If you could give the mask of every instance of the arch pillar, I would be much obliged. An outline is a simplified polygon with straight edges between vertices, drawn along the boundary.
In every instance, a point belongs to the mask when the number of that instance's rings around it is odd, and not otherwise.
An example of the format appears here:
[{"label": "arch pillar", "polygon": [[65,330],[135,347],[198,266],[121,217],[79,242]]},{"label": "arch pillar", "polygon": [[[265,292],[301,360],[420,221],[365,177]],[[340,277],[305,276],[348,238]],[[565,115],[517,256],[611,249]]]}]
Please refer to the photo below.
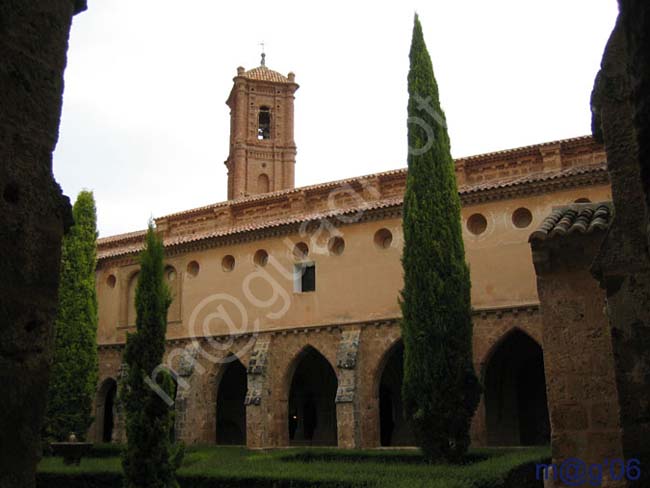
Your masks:
[{"label": "arch pillar", "polygon": [[244,402],[246,410],[246,442],[248,448],[260,448],[269,446],[268,423],[269,415],[265,412],[269,407],[270,400],[268,397],[266,385],[267,381],[267,369],[271,336],[259,336],[256,341],[251,354],[247,370],[247,392]]},{"label": "arch pillar", "polygon": [[338,447],[345,448],[356,448],[361,446],[359,399],[357,393],[358,373],[357,360],[360,342],[361,328],[354,327],[343,331],[338,347],[337,354],[338,385],[336,397],[337,431],[338,441]]},{"label": "arch pillar", "polygon": [[[558,464],[569,458],[578,458],[588,464],[601,463],[603,459],[624,459],[621,426],[620,398],[616,383],[612,334],[606,313],[606,293],[589,272],[605,233],[598,227],[586,234],[576,233],[542,239],[531,235],[531,244],[543,319],[544,364],[548,381],[547,388],[551,427],[551,443],[553,462]],[[621,486],[605,477],[602,486]]]}]

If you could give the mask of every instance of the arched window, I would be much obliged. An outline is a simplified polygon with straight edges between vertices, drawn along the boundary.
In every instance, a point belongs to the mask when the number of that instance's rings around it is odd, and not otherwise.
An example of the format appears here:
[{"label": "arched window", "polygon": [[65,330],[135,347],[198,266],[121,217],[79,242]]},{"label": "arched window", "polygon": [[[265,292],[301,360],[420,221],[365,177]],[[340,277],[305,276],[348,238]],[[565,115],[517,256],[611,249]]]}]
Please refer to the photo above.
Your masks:
[{"label": "arched window", "polygon": [[136,324],[137,313],[136,310],[135,297],[138,279],[139,272],[136,272],[131,278],[128,285],[127,302],[128,309],[127,314],[127,325],[131,326]]},{"label": "arched window", "polygon": [[258,117],[258,140],[270,139],[271,135],[270,127],[271,125],[271,121],[270,108],[266,106],[261,106]]},{"label": "arched window", "polygon": [[164,275],[170,294],[172,301],[168,309],[168,316],[167,318],[168,322],[175,322],[181,320],[181,302],[180,298],[181,292],[181,282],[180,277],[175,268],[171,265],[166,265],[164,271]]},{"label": "arched window", "polygon": [[270,191],[270,184],[268,176],[263,173],[259,175],[258,180],[258,193],[266,193]]}]

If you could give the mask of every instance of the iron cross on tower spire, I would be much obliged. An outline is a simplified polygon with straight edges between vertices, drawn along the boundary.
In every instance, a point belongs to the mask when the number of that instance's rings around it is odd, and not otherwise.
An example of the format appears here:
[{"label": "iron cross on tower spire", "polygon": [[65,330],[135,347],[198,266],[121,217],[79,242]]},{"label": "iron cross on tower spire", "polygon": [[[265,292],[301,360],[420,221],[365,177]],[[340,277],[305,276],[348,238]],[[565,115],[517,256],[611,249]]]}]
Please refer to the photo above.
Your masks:
[{"label": "iron cross on tower spire", "polygon": [[266,58],[265,49],[265,43],[261,41],[260,46],[262,47],[261,60],[261,66],[265,66],[265,56]]}]

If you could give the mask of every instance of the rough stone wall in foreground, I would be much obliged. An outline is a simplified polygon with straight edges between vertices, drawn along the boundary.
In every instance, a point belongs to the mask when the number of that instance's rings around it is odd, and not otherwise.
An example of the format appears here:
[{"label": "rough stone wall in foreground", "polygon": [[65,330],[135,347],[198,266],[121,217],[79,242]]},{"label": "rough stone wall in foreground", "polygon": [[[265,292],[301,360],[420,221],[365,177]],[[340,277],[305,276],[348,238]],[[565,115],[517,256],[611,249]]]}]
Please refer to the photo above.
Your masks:
[{"label": "rough stone wall in foreground", "polygon": [[[628,72],[632,91],[633,119],[636,131],[642,182],[646,200],[646,207],[650,209],[650,6],[646,0],[620,0],[619,4],[621,8],[621,21],[628,47]],[[650,219],[650,214],[645,216]]]},{"label": "rough stone wall in foreground", "polygon": [[28,488],[34,486],[34,471],[40,455],[40,428],[44,411],[53,338],[53,322],[57,308],[57,297],[62,236],[72,219],[69,202],[53,179],[52,168],[52,155],[57,139],[62,102],[63,80],[69,32],[73,14],[85,8],[84,2],[69,0],[43,0],[35,1],[3,0],[0,4],[0,187],[0,248],[2,256],[0,267],[0,319],[2,338],[0,342],[0,380],[3,386],[2,407],[0,411],[0,487],[15,487]]},{"label": "rough stone wall in foreground", "polygon": [[593,101],[596,133],[600,130],[606,147],[615,213],[613,223],[592,269],[607,294],[607,309],[610,323],[615,363],[616,382],[620,400],[620,417],[623,430],[623,454],[626,459],[639,458],[644,466],[650,458],[650,444],[646,441],[650,435],[650,261],[646,227],[648,212],[644,191],[640,160],[640,153],[648,142],[639,138],[643,128],[639,127],[639,114],[643,107],[634,104],[640,102],[639,79],[630,78],[627,70],[631,67],[638,77],[650,68],[641,64],[643,58],[634,42],[647,42],[647,30],[638,32],[639,25],[648,19],[648,6],[642,7],[640,2],[626,2],[630,4],[636,3],[637,15],[629,24],[625,13],[620,17],[609,41],[603,58],[602,67],[596,82]]}]

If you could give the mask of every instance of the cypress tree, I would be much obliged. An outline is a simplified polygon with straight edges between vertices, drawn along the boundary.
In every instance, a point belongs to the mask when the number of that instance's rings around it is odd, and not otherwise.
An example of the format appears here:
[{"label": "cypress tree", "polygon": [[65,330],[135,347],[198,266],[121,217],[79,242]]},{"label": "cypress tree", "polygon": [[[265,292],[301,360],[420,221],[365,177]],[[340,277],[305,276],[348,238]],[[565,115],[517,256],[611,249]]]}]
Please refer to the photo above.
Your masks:
[{"label": "cypress tree", "polygon": [[171,301],[170,293],[163,277],[164,270],[163,263],[164,251],[162,241],[150,222],[145,241],[145,248],[140,257],[141,267],[135,294],[136,314],[136,333],[128,334],[124,358],[126,365],[126,377],[121,385],[121,397],[126,415],[127,447],[123,453],[122,462],[126,488],[166,488],[177,487],[175,472],[182,458],[182,447],[172,445],[170,437],[173,426],[173,410],[158,392],[158,387],[170,396],[173,389],[173,383],[169,374],[153,375],[163,360],[167,322],[167,311]]},{"label": "cypress tree", "polygon": [[480,397],[480,386],[474,372],[472,360],[472,332],[469,270],[466,264],[461,230],[460,203],[444,113],[440,106],[438,89],[417,13],[414,24],[410,54],[408,117],[408,171],[403,211],[404,246],[402,260],[404,272],[404,285],[400,301],[403,317],[401,325],[404,344],[404,378],[402,390],[405,416],[411,424],[417,443],[430,461],[444,458],[456,462],[465,454],[469,445],[469,426]]},{"label": "cypress tree", "polygon": [[96,212],[93,194],[89,191],[81,191],[73,207],[74,225],[64,238],[62,248],[61,276],[59,294],[59,310],[55,325],[55,336],[54,357],[51,371],[44,431],[47,440],[66,440],[70,433],[74,432],[78,438],[83,439],[92,422],[91,409],[98,376],[98,365],[96,337],[98,315],[95,282],[96,254]]}]

